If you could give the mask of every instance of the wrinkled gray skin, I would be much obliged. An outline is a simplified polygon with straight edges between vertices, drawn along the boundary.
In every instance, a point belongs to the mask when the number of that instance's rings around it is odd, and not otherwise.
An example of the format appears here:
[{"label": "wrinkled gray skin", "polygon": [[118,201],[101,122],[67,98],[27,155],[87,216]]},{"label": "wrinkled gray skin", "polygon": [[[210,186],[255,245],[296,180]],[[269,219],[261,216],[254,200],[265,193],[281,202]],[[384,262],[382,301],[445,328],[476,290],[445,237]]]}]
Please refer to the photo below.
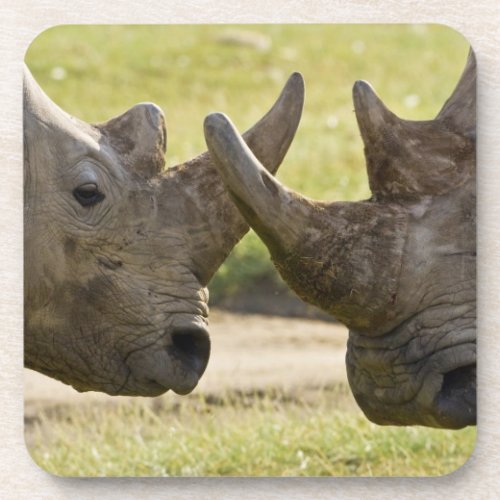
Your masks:
[{"label": "wrinkled gray skin", "polygon": [[369,419],[379,424],[420,425],[449,428],[459,428],[476,423],[476,237],[475,166],[476,76],[474,55],[472,51],[459,84],[436,118],[430,121],[409,121],[400,119],[388,110],[366,82],[356,82],[353,92],[355,111],[363,140],[372,197],[367,201],[329,203],[310,200],[286,188],[266,172],[245,145],[228,119],[219,113],[207,117],[205,124],[206,141],[220,173],[241,213],[266,244],[281,275],[300,297],[334,315],[349,327],[347,362],[348,379],[355,398]]},{"label": "wrinkled gray skin", "polygon": [[[42,91],[26,68],[24,78],[25,219],[25,365],[71,385],[79,391],[102,391],[112,395],[156,396],[170,389],[181,394],[189,393],[196,385],[208,362],[210,346],[207,330],[208,296],[205,286],[236,243],[248,231],[248,226],[230,200],[208,153],[163,172],[166,137],[164,115],[154,104],[139,104],[120,116],[100,125],[90,125],[70,116],[55,105]],[[303,101],[303,80],[295,73],[289,80],[276,104],[245,136],[248,145],[272,173],[276,170],[291,142],[300,118]]]}]

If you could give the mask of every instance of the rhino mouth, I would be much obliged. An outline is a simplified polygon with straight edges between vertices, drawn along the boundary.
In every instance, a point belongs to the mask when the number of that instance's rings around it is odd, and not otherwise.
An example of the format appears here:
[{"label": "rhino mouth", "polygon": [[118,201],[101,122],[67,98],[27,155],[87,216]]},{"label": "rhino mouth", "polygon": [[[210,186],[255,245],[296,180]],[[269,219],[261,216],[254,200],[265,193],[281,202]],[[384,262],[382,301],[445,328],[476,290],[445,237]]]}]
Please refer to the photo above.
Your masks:
[{"label": "rhino mouth", "polygon": [[399,351],[385,349],[381,352],[371,346],[367,347],[354,346],[354,337],[350,336],[351,341],[348,345],[347,364],[348,379],[355,398],[366,416],[372,421],[381,425],[422,425],[439,428],[459,429],[476,423],[476,343],[469,338],[470,332],[465,330],[461,334],[465,342],[444,347],[427,356],[407,359],[407,363],[400,364],[395,361]]},{"label": "rhino mouth", "polygon": [[440,421],[446,424],[451,428],[461,428],[470,425],[476,425],[476,364],[473,363],[450,370],[444,374],[441,388],[436,397],[435,402]]}]

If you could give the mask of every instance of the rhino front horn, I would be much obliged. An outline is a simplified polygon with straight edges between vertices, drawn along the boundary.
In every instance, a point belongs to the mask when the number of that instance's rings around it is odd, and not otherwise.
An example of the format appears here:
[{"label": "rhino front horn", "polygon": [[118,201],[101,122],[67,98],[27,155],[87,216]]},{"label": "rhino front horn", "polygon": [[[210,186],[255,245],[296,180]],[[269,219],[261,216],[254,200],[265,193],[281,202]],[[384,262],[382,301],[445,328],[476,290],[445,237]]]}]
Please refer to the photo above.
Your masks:
[{"label": "rhino front horn", "polygon": [[242,138],[228,117],[221,113],[214,113],[206,117],[204,125],[205,136],[208,148],[215,160],[220,174],[229,190],[231,196],[249,224],[255,229],[267,245],[278,254],[285,251],[285,247],[292,246],[297,238],[297,230],[303,225],[296,220],[299,214],[287,209],[294,205],[293,198],[298,196],[285,188],[267,171]]},{"label": "rhino front horn", "polygon": [[[289,286],[304,300],[319,306],[350,326],[361,330],[381,324],[392,314],[391,301],[395,295],[395,277],[403,247],[406,218],[399,211],[368,202],[327,203],[311,200],[287,188],[269,174],[252,153],[228,118],[222,114],[212,114],[205,119],[205,136],[209,150],[216,159],[216,165],[235,203],[246,220],[266,244],[276,267]],[[381,233],[386,237],[380,241]]]}]

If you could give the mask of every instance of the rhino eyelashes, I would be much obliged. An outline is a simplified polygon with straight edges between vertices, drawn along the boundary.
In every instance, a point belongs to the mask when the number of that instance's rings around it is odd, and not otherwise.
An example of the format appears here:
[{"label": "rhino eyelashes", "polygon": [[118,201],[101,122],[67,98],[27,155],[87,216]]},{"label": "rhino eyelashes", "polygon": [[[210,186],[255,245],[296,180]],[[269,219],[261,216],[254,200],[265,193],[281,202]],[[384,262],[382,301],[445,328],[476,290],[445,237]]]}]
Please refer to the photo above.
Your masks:
[{"label": "rhino eyelashes", "polygon": [[96,184],[92,183],[86,183],[74,189],[73,194],[75,198],[82,206],[86,207],[94,205],[102,201],[106,197],[99,190]]}]

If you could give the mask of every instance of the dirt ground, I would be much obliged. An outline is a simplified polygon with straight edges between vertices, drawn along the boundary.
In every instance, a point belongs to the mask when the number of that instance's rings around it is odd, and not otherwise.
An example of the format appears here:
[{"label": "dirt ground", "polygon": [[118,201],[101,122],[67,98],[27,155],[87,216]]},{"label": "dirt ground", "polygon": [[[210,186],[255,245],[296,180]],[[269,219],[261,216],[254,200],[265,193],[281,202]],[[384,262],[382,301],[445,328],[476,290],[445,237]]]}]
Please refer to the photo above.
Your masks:
[{"label": "dirt ground", "polygon": [[[345,357],[347,330],[342,325],[316,320],[255,315],[243,315],[214,310],[210,316],[210,329],[212,345],[212,353],[207,369],[195,391],[210,394],[217,394],[229,390],[251,391],[256,389],[279,388],[290,390],[300,387],[319,387],[337,382],[346,382]],[[77,404],[96,400],[101,401],[124,400],[123,396],[118,398],[95,392],[79,393],[66,385],[30,370],[25,370],[25,414],[28,421],[41,410],[57,405]],[[175,397],[170,392],[162,397]]]}]

